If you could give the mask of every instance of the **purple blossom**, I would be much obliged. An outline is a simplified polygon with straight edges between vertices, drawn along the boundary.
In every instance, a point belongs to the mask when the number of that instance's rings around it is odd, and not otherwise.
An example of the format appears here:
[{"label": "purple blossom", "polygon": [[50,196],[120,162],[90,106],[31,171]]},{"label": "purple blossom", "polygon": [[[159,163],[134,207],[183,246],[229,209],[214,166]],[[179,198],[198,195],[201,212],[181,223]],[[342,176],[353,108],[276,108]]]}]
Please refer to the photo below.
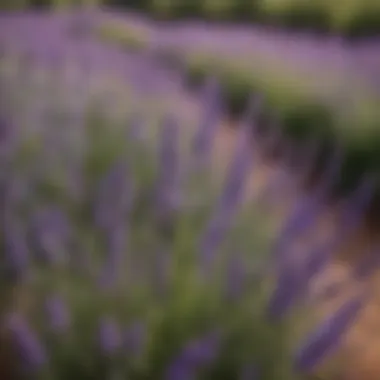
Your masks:
[{"label": "purple blossom", "polygon": [[168,116],[162,125],[162,129],[160,135],[158,158],[157,199],[157,204],[159,215],[164,217],[177,209],[179,205],[180,180],[181,180],[180,166],[179,137],[179,127],[177,122],[173,117]]},{"label": "purple blossom", "polygon": [[196,163],[196,168],[199,165],[208,165],[213,142],[217,131],[219,127],[219,122],[222,114],[221,103],[221,89],[216,77],[210,77],[206,82],[201,99],[201,103],[203,106],[203,112],[200,124],[192,143],[192,154]]},{"label": "purple blossom", "polygon": [[109,172],[102,179],[97,190],[97,195],[95,207],[95,218],[97,226],[106,231],[113,228],[120,223],[125,223],[129,215],[133,203],[134,193],[132,183],[129,178],[128,167],[124,161],[118,161],[113,166]]},{"label": "purple blossom", "polygon": [[220,334],[213,332],[200,339],[191,341],[188,343],[178,357],[171,363],[165,376],[166,380],[188,380],[195,378],[199,370],[212,363],[217,358],[220,342]]},{"label": "purple blossom", "polygon": [[246,183],[252,168],[252,160],[253,158],[251,145],[249,141],[247,132],[245,128],[243,128],[239,135],[236,150],[231,164],[228,170],[225,184],[219,203],[219,212],[221,212],[228,217],[233,213],[234,213],[243,197]]},{"label": "purple blossom", "polygon": [[276,281],[276,286],[268,304],[268,316],[272,318],[278,319],[283,317],[284,313],[286,313],[291,306],[293,306],[295,300],[299,295],[301,291],[302,282],[302,278],[299,272],[294,270],[293,271],[286,267],[286,270],[281,270]]},{"label": "purple blossom", "polygon": [[274,257],[282,261],[287,260],[288,256],[286,253],[290,246],[289,243],[298,235],[312,226],[316,219],[319,215],[322,207],[321,199],[314,194],[312,197],[305,196],[301,201],[297,202],[289,218],[287,219],[278,235],[273,252],[274,252]]},{"label": "purple blossom", "polygon": [[47,362],[47,358],[45,349],[42,345],[39,340],[25,320],[23,316],[15,313],[10,316],[7,321],[7,327],[10,331],[12,340],[23,365],[25,365],[26,369],[34,372],[40,370]]},{"label": "purple blossom", "polygon": [[127,236],[128,232],[126,228],[122,225],[116,227],[112,230],[107,233],[106,238],[106,255],[104,268],[103,273],[103,278],[104,284],[114,282],[121,278],[122,270],[125,265],[124,258],[126,254],[127,246]]},{"label": "purple blossom", "polygon": [[70,226],[66,216],[59,208],[54,206],[52,207],[45,207],[37,210],[33,216],[32,225],[32,230],[37,243],[42,252],[44,260],[51,264],[59,264],[64,263],[65,259],[66,259],[65,254],[70,235]]},{"label": "purple blossom", "polygon": [[130,124],[128,129],[128,133],[127,137],[131,139],[131,143],[138,142],[142,141],[144,139],[145,131],[145,124],[143,119],[141,115],[135,114],[130,121]]},{"label": "purple blossom", "polygon": [[120,348],[122,344],[122,333],[119,326],[115,320],[111,317],[102,317],[99,323],[98,337],[99,341],[99,348],[102,353],[107,356],[110,356],[116,353]]},{"label": "purple blossom", "polygon": [[295,357],[295,367],[297,371],[306,372],[312,371],[320,362],[335,351],[338,347],[341,341],[342,336],[352,324],[361,310],[367,299],[367,297],[361,295],[352,299],[343,305],[333,316],[328,318],[306,341],[302,347],[300,348]]},{"label": "purple blossom", "polygon": [[5,276],[9,275],[12,279],[25,280],[28,274],[30,267],[30,252],[27,243],[25,231],[19,223],[11,219],[8,219],[4,227],[3,237],[4,239],[4,248],[5,264],[7,272]]},{"label": "purple blossom", "polygon": [[56,295],[54,295],[47,298],[45,302],[45,307],[50,327],[56,332],[59,333],[66,332],[70,324],[70,318],[69,311],[66,304],[62,298]]},{"label": "purple blossom", "polygon": [[271,317],[276,319],[281,318],[294,306],[296,302],[303,298],[308,294],[309,286],[314,277],[323,271],[326,267],[332,255],[340,241],[334,237],[319,245],[312,248],[310,252],[305,252],[305,257],[303,262],[297,265],[290,260],[279,265],[279,273],[276,281],[276,285],[269,302],[268,308],[268,312]]},{"label": "purple blossom", "polygon": [[201,267],[207,274],[210,269],[210,266],[213,262],[218,249],[221,245],[230,226],[231,220],[223,217],[223,215],[216,214],[218,215],[214,215],[208,224],[204,233],[201,239],[199,247],[199,252],[202,265]]},{"label": "purple blossom", "polygon": [[223,240],[225,235],[229,229],[233,220],[234,215],[244,194],[245,186],[252,164],[252,154],[250,145],[247,140],[247,130],[244,128],[239,137],[235,156],[228,171],[224,188],[215,210],[202,236],[200,243],[200,251],[201,257],[207,268],[209,264],[213,262],[216,252]]},{"label": "purple blossom", "polygon": [[242,259],[239,255],[234,254],[231,258],[227,268],[226,288],[227,294],[227,298],[232,299],[237,299],[241,295],[243,290],[246,277],[246,269],[244,263]]}]

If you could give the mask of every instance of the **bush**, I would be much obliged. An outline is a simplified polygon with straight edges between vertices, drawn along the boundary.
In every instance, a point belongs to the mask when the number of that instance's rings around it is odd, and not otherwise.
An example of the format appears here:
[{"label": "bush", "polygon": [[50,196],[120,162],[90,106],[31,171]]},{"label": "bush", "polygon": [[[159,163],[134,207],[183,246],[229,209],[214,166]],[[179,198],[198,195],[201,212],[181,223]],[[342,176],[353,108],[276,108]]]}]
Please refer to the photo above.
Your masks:
[{"label": "bush", "polygon": [[154,17],[162,19],[173,19],[176,15],[176,11],[175,2],[172,0],[152,0],[149,6],[149,10],[154,16]]},{"label": "bush", "polygon": [[[291,353],[299,327],[287,310],[308,295],[298,293],[315,273],[316,256],[306,256],[302,276],[293,271],[284,241],[288,242],[298,233],[299,218],[312,217],[308,206],[288,221],[278,237],[274,259],[278,264],[276,279],[272,278],[272,268],[264,270],[271,261],[269,252],[275,229],[274,221],[259,212],[257,203],[241,208],[244,186],[251,168],[251,149],[246,130],[242,130],[235,156],[223,182],[216,181],[210,163],[210,148],[216,132],[219,91],[215,80],[208,81],[204,94],[205,109],[202,121],[190,141],[184,140],[174,112],[158,119],[155,115],[146,120],[126,109],[125,96],[120,100],[123,118],[114,117],[118,107],[109,101],[109,93],[94,92],[92,80],[78,92],[78,85],[62,81],[56,87],[57,70],[44,85],[33,82],[33,68],[29,67],[29,75],[20,76],[21,68],[16,61],[5,59],[0,64],[0,78],[8,84],[8,113],[1,112],[2,136],[8,140],[1,147],[1,164],[3,169],[1,201],[4,210],[0,238],[2,294],[21,295],[24,302],[3,305],[3,320],[7,329],[5,339],[13,356],[10,363],[13,380],[32,377],[66,379],[72,376],[84,379],[104,379],[110,377],[145,379],[191,377],[229,379],[258,374],[263,379],[304,379],[335,345],[362,305],[363,297],[349,301],[315,333],[310,336],[296,356]],[[43,99],[45,113],[36,112],[32,102]],[[82,105],[82,114],[78,116],[78,104]]]},{"label": "bush", "polygon": [[329,30],[330,26],[330,22],[329,15],[326,8],[321,3],[313,2],[293,1],[286,3],[274,3],[273,8],[263,0],[261,10],[264,18],[271,24],[278,25],[289,28],[300,29],[307,29],[325,32]]},{"label": "bush", "polygon": [[205,0],[202,4],[201,13],[206,19],[215,20],[224,20],[229,19],[234,8],[234,2],[227,0]]},{"label": "bush", "polygon": [[148,48],[150,45],[150,36],[147,30],[143,30],[138,28],[115,24],[108,24],[97,29],[96,33],[100,40],[102,40],[106,43],[112,43],[117,45],[121,48],[129,50],[142,50]]},{"label": "bush", "polygon": [[364,9],[358,12],[353,18],[345,27],[343,31],[347,37],[355,38],[377,36],[380,34],[380,6],[379,9]]}]

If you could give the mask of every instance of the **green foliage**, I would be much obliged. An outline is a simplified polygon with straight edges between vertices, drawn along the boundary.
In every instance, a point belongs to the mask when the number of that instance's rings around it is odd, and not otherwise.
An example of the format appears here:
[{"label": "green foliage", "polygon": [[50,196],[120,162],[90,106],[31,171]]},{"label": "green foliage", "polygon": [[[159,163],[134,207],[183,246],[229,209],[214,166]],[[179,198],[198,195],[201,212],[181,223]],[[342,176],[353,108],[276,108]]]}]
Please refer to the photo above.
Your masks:
[{"label": "green foliage", "polygon": [[261,8],[264,19],[265,18],[271,23],[286,27],[297,29],[307,29],[321,31],[328,31],[330,27],[330,18],[326,8],[323,4],[323,2],[307,2],[301,1],[279,2],[273,2],[273,6],[271,7],[271,3],[264,0]]},{"label": "green foliage", "polygon": [[99,39],[107,43],[111,42],[117,45],[121,48],[129,50],[139,50],[146,49],[149,45],[150,41],[150,37],[148,32],[139,28],[131,27],[115,23],[113,24],[108,24],[97,29],[96,33]]},{"label": "green foliage", "polygon": [[252,93],[258,92],[264,94],[271,109],[275,111],[278,116],[279,125],[287,137],[301,145],[313,139],[322,141],[338,141],[345,150],[345,163],[342,170],[341,181],[336,187],[345,193],[353,189],[360,181],[365,173],[369,171],[375,171],[380,175],[380,162],[379,147],[380,141],[378,132],[379,128],[377,118],[368,119],[359,115],[350,114],[350,119],[339,120],[338,115],[339,111],[330,104],[322,101],[318,98],[300,88],[296,89],[294,85],[279,87],[276,91],[272,91],[270,84],[279,86],[279,81],[269,74],[268,81],[263,80],[264,73],[246,72],[225,67],[216,58],[208,59],[204,56],[200,55],[189,60],[187,65],[189,82],[193,84],[202,83],[202,79],[207,77],[211,72],[220,77],[227,111],[232,116],[236,117],[242,114]]},{"label": "green foliage", "polygon": [[216,19],[230,19],[230,13],[233,9],[234,5],[234,2],[230,0],[204,0],[202,6],[202,15],[211,20]]}]

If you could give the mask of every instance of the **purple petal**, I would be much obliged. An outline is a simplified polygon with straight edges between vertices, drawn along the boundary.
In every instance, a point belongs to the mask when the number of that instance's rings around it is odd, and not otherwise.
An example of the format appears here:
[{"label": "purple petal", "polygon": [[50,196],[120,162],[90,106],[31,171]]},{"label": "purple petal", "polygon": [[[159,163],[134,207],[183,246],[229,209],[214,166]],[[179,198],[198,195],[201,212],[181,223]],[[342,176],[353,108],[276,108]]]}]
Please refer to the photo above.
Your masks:
[{"label": "purple petal", "polygon": [[362,295],[351,300],[342,306],[336,313],[336,314],[326,320],[307,340],[295,356],[295,366],[298,371],[305,372],[311,371],[324,359],[332,354],[339,346],[341,339],[344,334],[353,323],[364,305],[367,298]]}]

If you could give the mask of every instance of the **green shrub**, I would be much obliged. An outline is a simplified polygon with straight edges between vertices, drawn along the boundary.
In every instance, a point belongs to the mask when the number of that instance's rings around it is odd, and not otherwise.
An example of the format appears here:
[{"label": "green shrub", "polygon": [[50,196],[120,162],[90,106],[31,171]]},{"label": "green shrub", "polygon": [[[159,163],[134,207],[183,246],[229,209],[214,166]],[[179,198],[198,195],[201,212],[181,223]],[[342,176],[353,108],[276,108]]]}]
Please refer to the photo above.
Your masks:
[{"label": "green shrub", "polygon": [[176,9],[175,4],[177,3],[173,0],[151,0],[149,7],[149,11],[156,17],[162,19],[171,19],[175,18],[176,14]]},{"label": "green shrub", "polygon": [[[256,201],[242,206],[243,189],[251,167],[251,147],[243,134],[233,165],[221,182],[216,179],[207,159],[216,125],[206,117],[190,140],[181,141],[184,136],[174,114],[156,115],[137,120],[132,103],[121,102],[124,117],[116,121],[104,100],[109,96],[108,90],[99,89],[95,98],[92,81],[83,89],[87,98],[79,122],[77,105],[71,101],[78,98],[77,89],[62,81],[64,88],[53,86],[54,74],[38,86],[21,81],[16,60],[5,67],[0,64],[0,79],[5,75],[10,88],[8,99],[16,111],[22,104],[25,115],[14,115],[18,140],[11,153],[3,180],[7,189],[20,183],[34,190],[6,194],[6,228],[1,230],[0,243],[2,270],[0,289],[7,295],[16,291],[29,301],[21,304],[4,304],[2,318],[8,329],[9,350],[13,355],[13,378],[68,379],[72,377],[102,380],[109,377],[140,379],[168,379],[176,365],[200,378],[236,379],[255,364],[263,379],[284,380],[304,379],[303,374],[294,373],[292,354],[299,326],[295,328],[292,316],[269,319],[267,309],[272,289],[271,273],[263,275],[261,265],[269,260],[269,253],[276,223],[260,212]],[[19,160],[20,147],[29,147],[32,131],[37,149],[31,149],[27,160]],[[43,120],[33,106],[38,88],[39,101],[44,100],[46,116]],[[205,113],[214,112],[214,101],[211,95],[205,103]],[[22,250],[26,243],[29,251]]]},{"label": "green shrub", "polygon": [[204,17],[211,20],[223,20],[230,19],[235,5],[234,1],[228,0],[205,0],[202,2],[201,15]]},{"label": "green shrub", "polygon": [[96,32],[98,38],[106,43],[110,43],[118,45],[121,48],[129,50],[140,50],[148,48],[150,45],[150,36],[148,31],[141,28],[131,27],[115,23],[113,24],[109,24],[99,27]]},{"label": "green shrub", "polygon": [[286,137],[296,142],[301,146],[312,138],[331,143],[338,141],[346,152],[346,162],[343,167],[342,181],[337,185],[344,193],[353,189],[367,171],[376,171],[380,177],[380,156],[378,147],[380,143],[376,102],[368,108],[364,107],[363,112],[353,107],[350,114],[342,119],[339,115],[341,111],[332,104],[321,99],[310,91],[307,87],[295,86],[293,81],[289,78],[281,84],[280,77],[273,76],[270,71],[266,74],[261,69],[257,72],[240,69],[241,65],[229,65],[226,61],[222,62],[215,57],[208,57],[202,53],[189,58],[187,63],[188,77],[192,84],[198,84],[211,73],[219,76],[226,105],[226,112],[235,118],[240,116],[246,107],[252,93],[264,94],[268,107],[274,111],[278,117],[279,125],[283,130]]},{"label": "green shrub", "polygon": [[358,11],[352,19],[345,26],[343,30],[344,34],[350,37],[370,37],[374,35],[379,35],[380,31],[380,7],[377,9],[373,9],[369,8]]},{"label": "green shrub", "polygon": [[270,23],[280,25],[284,27],[325,31],[329,30],[329,15],[326,8],[321,2],[307,2],[295,0],[287,2],[264,1],[261,2],[261,10],[266,20]]}]

